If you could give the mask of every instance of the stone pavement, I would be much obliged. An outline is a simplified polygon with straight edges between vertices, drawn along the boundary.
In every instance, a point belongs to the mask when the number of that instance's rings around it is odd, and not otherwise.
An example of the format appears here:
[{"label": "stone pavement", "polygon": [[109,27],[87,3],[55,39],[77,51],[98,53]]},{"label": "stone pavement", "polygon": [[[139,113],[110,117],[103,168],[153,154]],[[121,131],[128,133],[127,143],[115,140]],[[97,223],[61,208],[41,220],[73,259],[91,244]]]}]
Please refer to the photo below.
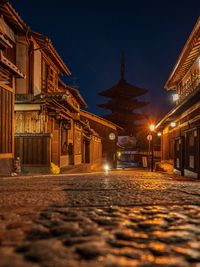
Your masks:
[{"label": "stone pavement", "polygon": [[36,267],[40,266],[49,267],[129,267],[135,266],[154,267],[161,266],[178,267],[183,266],[200,267],[200,182],[194,180],[176,179],[172,176],[165,174],[136,171],[117,171],[106,174],[102,173],[43,177],[32,178],[28,177],[0,178],[0,267]]}]

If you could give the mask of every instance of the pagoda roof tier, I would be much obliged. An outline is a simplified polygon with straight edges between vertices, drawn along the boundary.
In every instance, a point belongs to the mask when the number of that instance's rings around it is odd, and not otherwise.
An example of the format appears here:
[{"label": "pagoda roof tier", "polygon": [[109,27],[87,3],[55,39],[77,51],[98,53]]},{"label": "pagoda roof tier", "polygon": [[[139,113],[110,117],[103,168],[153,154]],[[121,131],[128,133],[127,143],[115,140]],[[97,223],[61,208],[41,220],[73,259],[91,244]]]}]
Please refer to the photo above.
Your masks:
[{"label": "pagoda roof tier", "polygon": [[121,79],[117,84],[108,89],[104,91],[99,93],[99,95],[106,97],[112,97],[110,98],[121,97],[137,97],[142,95],[148,92],[146,91],[148,90],[141,88],[137,87],[134,85],[129,84],[125,79]]},{"label": "pagoda roof tier", "polygon": [[130,98],[128,99],[124,99],[120,98],[118,99],[114,98],[116,99],[109,100],[107,103],[97,105],[102,108],[107,109],[114,111],[129,111],[129,112],[136,109],[141,108],[147,105],[148,103],[149,102],[139,101],[136,99],[131,100]]},{"label": "pagoda roof tier", "polygon": [[145,114],[130,113],[128,114],[121,113],[115,112],[116,113],[107,114],[103,116],[104,118],[113,122],[120,125],[123,123],[132,122],[145,119],[146,118]]}]

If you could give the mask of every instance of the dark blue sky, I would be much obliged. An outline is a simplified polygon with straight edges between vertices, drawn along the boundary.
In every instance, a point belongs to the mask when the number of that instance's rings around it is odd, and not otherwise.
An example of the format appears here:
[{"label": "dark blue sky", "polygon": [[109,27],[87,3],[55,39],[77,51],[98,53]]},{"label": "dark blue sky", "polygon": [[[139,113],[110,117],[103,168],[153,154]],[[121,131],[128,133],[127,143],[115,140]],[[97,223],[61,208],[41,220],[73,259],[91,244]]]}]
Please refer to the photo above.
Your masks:
[{"label": "dark blue sky", "polygon": [[15,8],[29,26],[34,30],[49,36],[60,55],[71,70],[74,77],[78,78],[77,82],[81,93],[89,105],[89,111],[93,112],[100,115],[106,112],[99,108],[98,109],[97,104],[106,102],[105,98],[98,96],[98,92],[105,90],[114,84],[119,80],[120,56],[121,50],[125,49],[126,65],[126,79],[131,83],[149,90],[149,94],[144,98],[151,103],[148,108],[148,112],[153,114],[157,119],[160,115],[164,115],[169,109],[172,102],[168,92],[167,94],[163,87],[178,56],[195,24],[197,19],[200,14],[200,2],[197,0],[184,1],[178,0],[166,0],[154,1],[142,0],[138,1],[130,0],[75,0],[71,1],[63,0],[12,0],[11,2]]}]

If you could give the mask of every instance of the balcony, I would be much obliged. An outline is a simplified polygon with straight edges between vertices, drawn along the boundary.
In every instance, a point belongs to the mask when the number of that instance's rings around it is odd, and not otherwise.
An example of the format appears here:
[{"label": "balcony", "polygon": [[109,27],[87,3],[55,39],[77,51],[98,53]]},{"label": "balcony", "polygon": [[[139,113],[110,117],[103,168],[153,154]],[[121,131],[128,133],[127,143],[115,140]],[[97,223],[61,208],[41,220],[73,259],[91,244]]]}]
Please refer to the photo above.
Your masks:
[{"label": "balcony", "polygon": [[0,63],[7,69],[15,75],[16,77],[21,78],[25,78],[25,76],[14,63],[7,58],[1,50],[0,53]]},{"label": "balcony", "polygon": [[182,88],[182,92],[179,96],[179,98],[176,104],[181,104],[181,103],[192,95],[196,93],[194,92],[199,90],[197,89],[200,89],[200,76],[197,76],[197,77],[193,79],[192,83],[190,83],[186,86]]}]

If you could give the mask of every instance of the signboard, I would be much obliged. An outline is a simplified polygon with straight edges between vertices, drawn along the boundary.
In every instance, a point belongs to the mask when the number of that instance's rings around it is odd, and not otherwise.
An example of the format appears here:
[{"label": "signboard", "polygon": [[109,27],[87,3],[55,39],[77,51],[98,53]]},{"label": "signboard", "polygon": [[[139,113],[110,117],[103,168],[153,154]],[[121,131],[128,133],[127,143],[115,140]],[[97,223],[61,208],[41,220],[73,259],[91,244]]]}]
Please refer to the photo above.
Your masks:
[{"label": "signboard", "polygon": [[147,168],[148,167],[147,160],[147,156],[143,156],[142,159],[142,163],[143,167]]},{"label": "signboard", "polygon": [[147,137],[148,142],[149,141],[152,141],[152,135],[150,133]]}]

